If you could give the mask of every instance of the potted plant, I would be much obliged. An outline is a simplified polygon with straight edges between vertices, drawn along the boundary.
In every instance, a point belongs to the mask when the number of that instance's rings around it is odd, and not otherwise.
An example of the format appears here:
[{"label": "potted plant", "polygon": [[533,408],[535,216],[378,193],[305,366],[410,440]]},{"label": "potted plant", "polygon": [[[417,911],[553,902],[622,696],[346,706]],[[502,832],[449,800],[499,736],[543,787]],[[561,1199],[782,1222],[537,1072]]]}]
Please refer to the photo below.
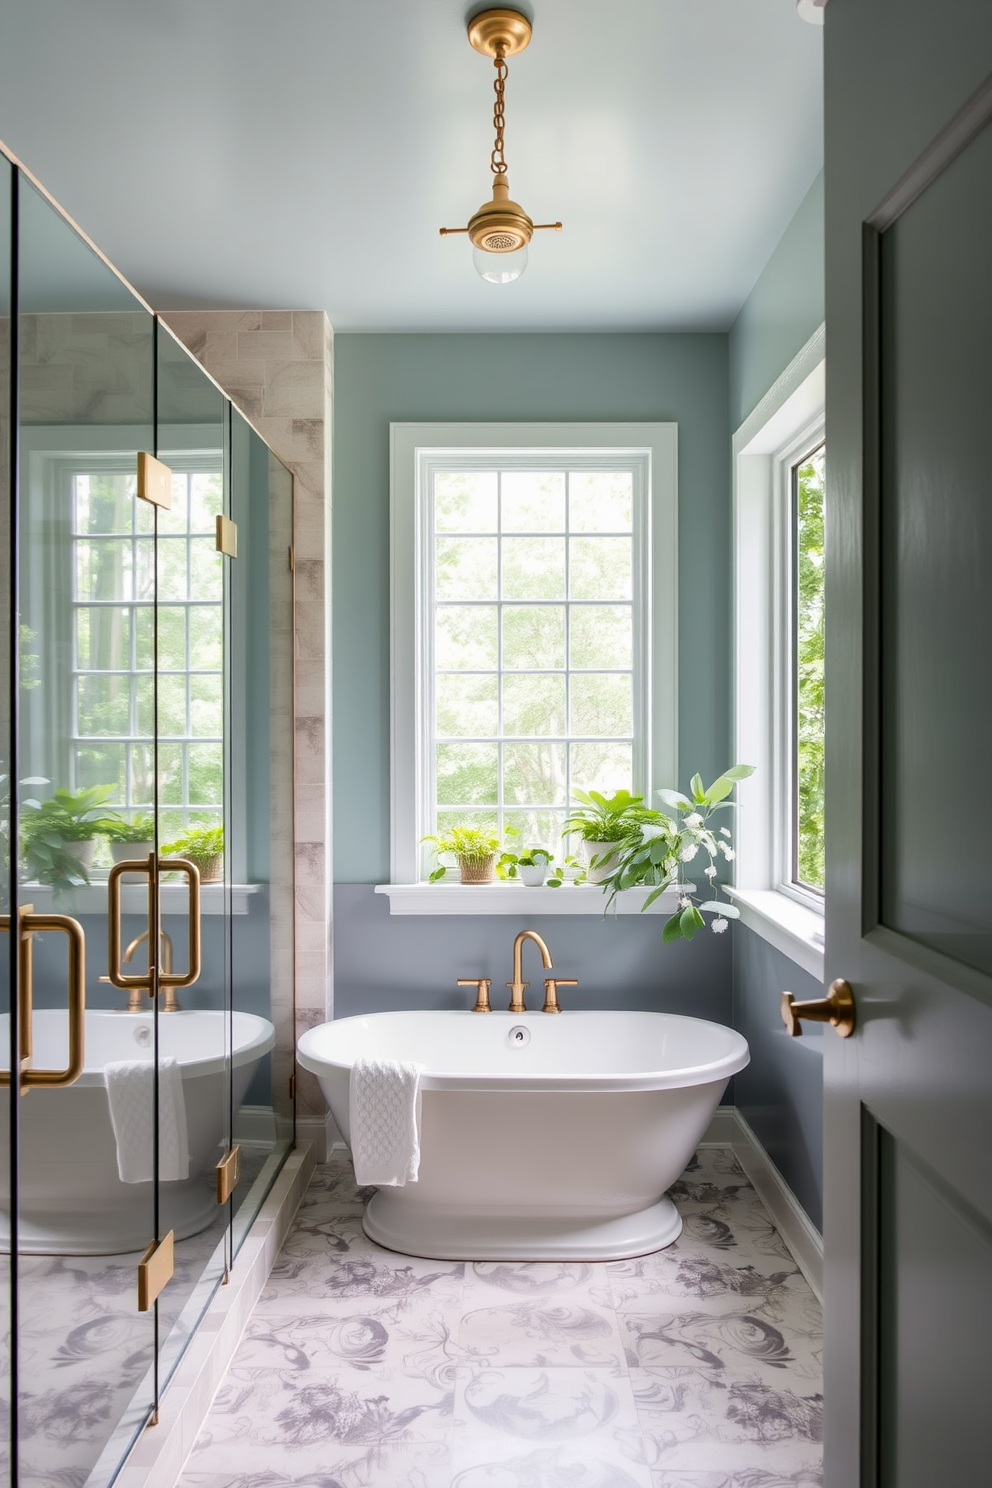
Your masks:
[{"label": "potted plant", "polygon": [[224,830],[222,826],[193,826],[186,829],[173,841],[160,847],[161,858],[178,857],[186,858],[198,868],[202,882],[216,881],[223,878],[224,854]]},{"label": "potted plant", "polygon": [[526,886],[542,886],[549,872],[552,861],[552,855],[542,848],[531,848],[520,854],[505,852],[497,865],[497,871],[501,877],[517,878]]},{"label": "potted plant", "polygon": [[98,785],[73,793],[60,788],[47,800],[26,799],[22,805],[19,821],[20,847],[26,870],[31,878],[61,891],[80,884],[88,884],[96,838],[120,821],[118,814],[102,809],[114,787]]},{"label": "potted plant", "polygon": [[[712,915],[711,928],[717,935],[725,931],[730,920],[740,917],[737,907],[718,898],[717,865],[721,857],[728,863],[735,858],[730,828],[710,826],[712,814],[735,804],[728,800],[737,782],[754,773],[754,766],[735,765],[705,789],[698,773],[691,780],[689,797],[671,789],[656,792],[667,812],[651,812],[648,819],[639,820],[616,849],[610,873],[600,880],[610,905],[622,888],[647,888],[642,912],[664,892],[672,888],[678,893],[677,908],[665,924],[661,939],[666,943],[679,939],[691,940],[705,925],[704,914]],[[692,862],[701,852],[707,861],[702,871],[709,897],[697,905],[695,891],[683,881],[684,864]]]},{"label": "potted plant", "polygon": [[659,813],[643,806],[643,798],[621,789],[608,798],[596,790],[588,792],[575,790],[575,797],[581,804],[573,810],[565,823],[563,834],[580,836],[588,881],[597,884],[606,881],[617,866],[619,845],[636,833],[639,824],[657,818]]},{"label": "potted plant", "polygon": [[147,858],[154,850],[155,825],[153,816],[146,814],[139,814],[128,820],[109,821],[101,829],[101,834],[108,839],[112,860],[116,863],[130,859]]},{"label": "potted plant", "polygon": [[[500,847],[498,834],[492,828],[453,827],[439,836],[425,836],[422,841],[432,843],[435,856],[439,859],[442,854],[452,854],[457,858],[461,884],[492,883]],[[437,882],[445,876],[446,868],[439,863],[429,876],[429,882]],[[513,855],[507,854],[503,856],[508,860]]]}]

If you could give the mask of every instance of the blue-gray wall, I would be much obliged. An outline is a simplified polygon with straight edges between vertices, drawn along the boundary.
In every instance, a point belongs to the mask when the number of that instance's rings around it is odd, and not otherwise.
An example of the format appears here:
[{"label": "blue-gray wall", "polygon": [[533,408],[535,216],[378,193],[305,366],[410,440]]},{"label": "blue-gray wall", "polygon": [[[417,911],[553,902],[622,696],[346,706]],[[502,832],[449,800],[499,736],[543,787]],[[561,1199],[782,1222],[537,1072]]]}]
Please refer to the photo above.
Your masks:
[{"label": "blue-gray wall", "polygon": [[822,1231],[823,1028],[804,1023],[802,1038],[790,1039],[780,1018],[779,1001],[782,991],[790,991],[798,1001],[823,995],[819,983],[756,933],[739,924],[734,927],[733,970],[733,1025],[747,1038],[751,1053],[751,1064],[735,1078],[735,1103],[814,1224]]},{"label": "blue-gray wall", "polygon": [[[696,768],[710,779],[730,762],[729,580],[730,525],[727,337],[721,334],[429,335],[342,335],[335,339],[335,392],[333,540],[335,912],[335,1010],[338,1016],[374,1007],[465,1005],[465,992],[451,986],[456,976],[491,975],[497,985],[508,980],[512,936],[524,925],[513,917],[389,917],[386,901],[369,887],[389,878],[389,425],[390,421],[673,420],[679,425],[680,626],[679,742],[683,785]],[[553,917],[545,926],[555,962],[584,983],[570,1005],[665,1007],[730,1020],[730,957],[715,936],[686,948],[661,948],[659,919],[609,921],[592,917]]]},{"label": "blue-gray wall", "polygon": [[736,430],[824,320],[824,189],[822,171],[808,192],[762,272],[731,329],[729,339],[730,431]]},{"label": "blue-gray wall", "polygon": [[[795,964],[746,927],[735,925],[733,984],[734,1024],[750,1043],[751,1065],[735,1082],[735,1101],[815,1225],[822,1226],[822,1040],[816,1032],[794,1041],[786,1036],[778,1011],[780,992],[790,990],[797,998],[821,996],[819,985]],[[809,191],[742,308],[729,336],[731,428],[736,430],[824,320],[824,202],[822,173]]]}]

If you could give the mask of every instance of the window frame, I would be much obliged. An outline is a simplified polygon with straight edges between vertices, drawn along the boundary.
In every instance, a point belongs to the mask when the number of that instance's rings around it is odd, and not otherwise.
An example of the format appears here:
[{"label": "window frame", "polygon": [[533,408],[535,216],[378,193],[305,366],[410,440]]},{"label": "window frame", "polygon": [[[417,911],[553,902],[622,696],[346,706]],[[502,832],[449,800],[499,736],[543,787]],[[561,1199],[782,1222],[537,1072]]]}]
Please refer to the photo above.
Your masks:
[{"label": "window frame", "polygon": [[550,466],[577,454],[576,465],[605,468],[620,458],[643,471],[642,536],[635,587],[640,587],[640,613],[635,612],[635,657],[640,661],[641,685],[635,689],[635,780],[648,798],[656,782],[677,779],[677,428],[676,424],[506,423],[390,424],[391,682],[391,883],[420,886],[426,878],[427,859],[420,843],[430,816],[427,793],[432,777],[428,758],[433,677],[427,582],[430,571],[426,509],[433,469],[476,465],[482,458],[505,469],[534,467],[538,459]]},{"label": "window frame", "polygon": [[[66,511],[71,495],[69,483],[75,470],[133,469],[133,457],[120,452],[135,441],[136,430],[130,426],[68,425],[46,426],[34,439],[30,428],[21,432],[22,465],[31,501],[38,511],[56,516]],[[60,545],[57,560],[61,574],[47,586],[48,602],[57,612],[56,626],[71,637],[64,692],[48,698],[47,706],[61,722],[46,738],[44,772],[52,780],[74,781],[73,750],[80,739],[75,730],[76,710],[72,693],[78,673],[74,666],[76,610],[86,602],[76,600],[73,568],[77,533],[69,531],[67,544]],[[170,456],[177,473],[224,472],[229,434],[225,432],[225,448],[219,460],[215,439],[204,445],[202,431],[194,424],[169,426]],[[233,882],[245,885],[246,869],[243,835],[238,833],[230,846]],[[222,597],[219,603],[223,617],[231,602],[230,576],[225,567]],[[222,676],[222,717],[227,717],[227,667],[208,673]],[[184,812],[216,809],[223,820],[224,800],[217,807],[182,804]],[[248,806],[242,790],[242,800],[231,803],[235,817]],[[235,741],[243,729],[244,719],[232,725]],[[148,426],[146,444],[154,449],[152,428]],[[130,812],[153,808],[137,806],[118,808]],[[88,736],[84,739],[106,737],[109,742],[117,742],[117,736]],[[94,879],[93,890],[102,893],[104,886]],[[188,745],[202,742],[198,735],[185,741]],[[205,674],[195,669],[184,674],[188,677]],[[218,742],[213,736],[203,737],[202,743]],[[142,602],[131,602],[130,608],[137,609]]]},{"label": "window frame", "polygon": [[733,436],[734,490],[734,677],[735,759],[757,766],[755,774],[739,785],[735,883],[730,892],[740,906],[743,921],[818,978],[823,972],[824,900],[821,894],[793,881],[793,802],[795,798],[793,692],[794,645],[792,596],[794,583],[792,467],[827,438],[825,411],[825,334],[822,325]]}]

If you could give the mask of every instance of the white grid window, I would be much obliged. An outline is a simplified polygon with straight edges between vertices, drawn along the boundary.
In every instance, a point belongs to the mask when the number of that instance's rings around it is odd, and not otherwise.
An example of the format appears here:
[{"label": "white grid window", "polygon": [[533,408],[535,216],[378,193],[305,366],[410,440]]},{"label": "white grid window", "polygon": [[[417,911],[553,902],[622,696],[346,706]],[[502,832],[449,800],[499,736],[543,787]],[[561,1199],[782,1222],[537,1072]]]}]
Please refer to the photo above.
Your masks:
[{"label": "white grid window", "polygon": [[434,469],[431,474],[428,603],[433,728],[429,751],[431,830],[467,824],[516,829],[516,845],[559,851],[562,825],[575,788],[630,789],[634,786],[636,729],[644,672],[641,628],[634,623],[641,610],[642,492],[638,469],[569,469]]},{"label": "white grid window", "polygon": [[215,546],[214,520],[222,504],[222,472],[203,468],[173,474],[171,511],[158,512],[157,577],[151,510],[134,497],[135,478],[132,470],[89,467],[72,470],[73,618],[71,769],[76,787],[107,783],[114,787],[113,805],[130,815],[152,809],[154,792],[154,605],[158,597],[158,747],[160,834],[166,841],[192,822],[220,822],[223,802],[223,570]]},{"label": "white grid window", "polygon": [[513,850],[542,846],[556,855],[563,849],[561,830],[577,789],[632,789],[648,798],[653,783],[677,776],[676,430],[674,425],[393,425],[391,430],[392,722],[392,883],[423,884],[434,863],[420,838],[459,825],[494,826]]}]

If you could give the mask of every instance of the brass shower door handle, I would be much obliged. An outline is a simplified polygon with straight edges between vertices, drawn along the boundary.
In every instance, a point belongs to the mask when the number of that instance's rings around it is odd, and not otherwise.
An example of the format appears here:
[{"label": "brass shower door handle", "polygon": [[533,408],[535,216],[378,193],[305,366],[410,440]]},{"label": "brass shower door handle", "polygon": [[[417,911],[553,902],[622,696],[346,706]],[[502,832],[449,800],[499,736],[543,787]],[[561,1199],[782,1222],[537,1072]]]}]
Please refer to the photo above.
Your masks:
[{"label": "brass shower door handle", "polygon": [[[22,1093],[33,1087],[61,1087],[73,1084],[83,1071],[85,1059],[85,934],[79,923],[70,916],[58,914],[35,914],[31,906],[22,906],[18,912],[18,934],[20,938],[18,987],[19,1057],[20,1067],[18,1081]],[[67,1066],[62,1070],[32,1068],[33,968],[31,935],[45,931],[56,931],[66,934],[69,944],[68,987],[68,1035],[69,1057]],[[0,1071],[0,1088],[11,1085],[11,1071]],[[0,931],[10,931],[11,916],[0,916]]]},{"label": "brass shower door handle", "polygon": [[[177,988],[190,986],[198,980],[201,973],[200,875],[197,866],[186,858],[158,859],[153,852],[147,859],[122,861],[112,868],[108,877],[108,980],[120,989],[143,988],[153,993],[153,978],[159,989],[165,987]],[[156,965],[157,955],[152,958],[151,947],[161,945],[161,912],[159,900],[160,874],[164,871],[182,872],[186,875],[189,887],[188,968],[185,973],[166,972]],[[129,871],[147,874],[149,896],[148,917],[149,969],[144,973],[133,974],[123,972],[121,946],[121,877]]]},{"label": "brass shower door handle", "polygon": [[201,972],[201,937],[200,874],[196,865],[187,858],[161,859],[158,865],[159,871],[177,871],[187,876],[189,891],[188,934],[188,969],[186,973],[159,972],[159,986],[178,988],[191,986],[199,979]]},{"label": "brass shower door handle", "polygon": [[854,1032],[856,1020],[854,997],[849,983],[841,978],[832,982],[825,998],[821,999],[797,1002],[789,992],[782,992],[780,1000],[780,1012],[787,1031],[792,1038],[802,1036],[801,1020],[829,1022],[840,1037],[847,1038]]},{"label": "brass shower door handle", "polygon": [[[152,944],[158,945],[158,938],[153,942],[151,935],[151,921],[156,898],[156,862],[154,853],[149,853],[146,859],[119,861],[110,870],[108,877],[108,966],[107,981],[124,991],[135,988],[152,991]],[[124,973],[122,969],[121,936],[121,892],[122,878],[125,873],[142,873],[147,875],[149,907],[149,970],[145,973]]]}]

